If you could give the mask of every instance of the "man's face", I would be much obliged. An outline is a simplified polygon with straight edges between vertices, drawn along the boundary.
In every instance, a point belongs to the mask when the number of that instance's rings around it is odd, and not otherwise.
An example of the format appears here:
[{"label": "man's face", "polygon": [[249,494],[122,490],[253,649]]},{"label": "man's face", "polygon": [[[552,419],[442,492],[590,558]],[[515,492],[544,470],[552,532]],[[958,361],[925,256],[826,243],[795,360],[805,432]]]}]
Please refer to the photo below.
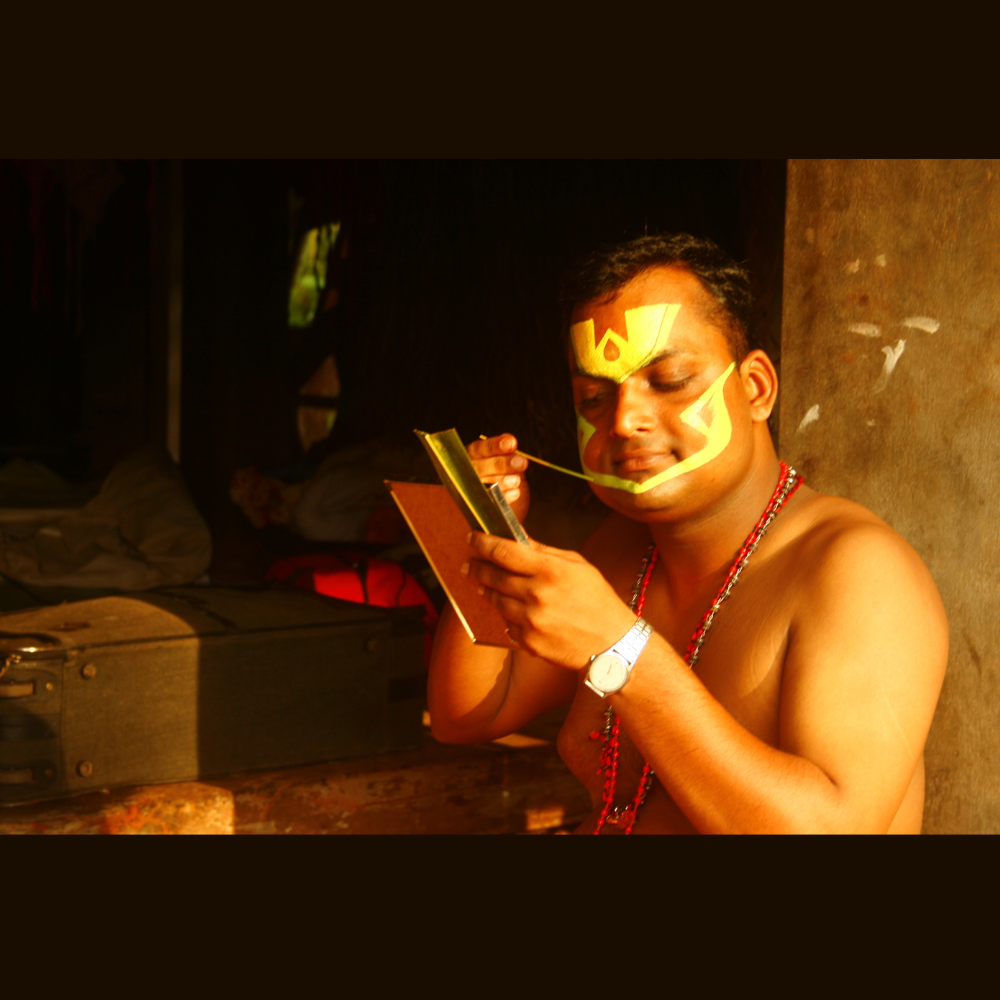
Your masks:
[{"label": "man's face", "polygon": [[680,497],[727,478],[727,459],[743,457],[748,445],[749,418],[737,368],[723,334],[706,318],[713,303],[696,277],[683,270],[663,266],[638,275],[609,302],[582,303],[573,312],[570,333],[574,396],[578,418],[581,460],[597,494],[611,507],[631,515],[673,506]]}]

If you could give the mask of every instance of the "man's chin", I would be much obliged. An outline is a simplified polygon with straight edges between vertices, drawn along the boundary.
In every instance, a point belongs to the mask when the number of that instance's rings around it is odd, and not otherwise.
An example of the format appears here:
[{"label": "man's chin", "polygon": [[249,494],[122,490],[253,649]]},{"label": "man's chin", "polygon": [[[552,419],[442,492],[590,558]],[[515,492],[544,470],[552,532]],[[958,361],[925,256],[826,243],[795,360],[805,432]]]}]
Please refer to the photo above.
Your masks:
[{"label": "man's chin", "polygon": [[644,514],[669,510],[675,503],[681,488],[676,480],[668,480],[642,492],[631,492],[630,490],[599,485],[592,483],[591,487],[596,496],[607,506],[627,516],[642,519]]}]

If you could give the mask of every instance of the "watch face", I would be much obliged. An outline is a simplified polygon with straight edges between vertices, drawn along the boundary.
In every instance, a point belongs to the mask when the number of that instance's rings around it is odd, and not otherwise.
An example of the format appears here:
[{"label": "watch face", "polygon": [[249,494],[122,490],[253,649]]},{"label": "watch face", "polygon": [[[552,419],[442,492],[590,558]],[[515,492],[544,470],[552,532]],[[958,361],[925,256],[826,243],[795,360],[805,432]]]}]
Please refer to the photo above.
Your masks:
[{"label": "watch face", "polygon": [[589,676],[590,682],[603,691],[616,691],[622,686],[627,678],[627,669],[623,662],[618,656],[608,653],[604,653],[595,658],[590,667]]}]

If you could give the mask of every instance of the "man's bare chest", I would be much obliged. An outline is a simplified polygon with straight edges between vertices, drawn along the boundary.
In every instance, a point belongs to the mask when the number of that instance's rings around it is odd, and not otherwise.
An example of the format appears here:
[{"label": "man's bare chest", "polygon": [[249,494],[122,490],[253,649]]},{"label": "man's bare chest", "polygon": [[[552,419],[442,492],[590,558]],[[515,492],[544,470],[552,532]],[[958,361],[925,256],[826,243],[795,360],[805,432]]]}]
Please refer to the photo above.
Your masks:
[{"label": "man's bare chest", "polygon": [[[737,586],[715,614],[700,651],[694,672],[713,696],[741,725],[769,744],[777,746],[784,661],[787,650],[791,608],[771,567],[766,566],[746,571]],[[701,623],[709,601],[678,607],[668,600],[664,591],[656,592],[650,588],[643,616],[682,658],[694,632]]]},{"label": "man's bare chest", "polygon": [[[745,728],[766,743],[777,747],[779,738],[782,676],[789,631],[790,607],[773,566],[764,565],[746,573],[717,612],[694,671],[711,695]],[[601,783],[597,773],[601,741],[592,737],[603,730],[606,703],[582,683],[582,679],[559,741],[565,762],[588,787]],[[711,599],[687,602],[686,606],[670,600],[665,586],[657,587],[655,577],[649,587],[643,616],[682,658],[688,643]],[[643,758],[626,738],[622,748],[621,773],[627,784],[632,776],[637,781]],[[614,583],[624,600],[629,598],[631,586],[620,579]],[[644,666],[641,656],[634,669],[641,670]]]}]

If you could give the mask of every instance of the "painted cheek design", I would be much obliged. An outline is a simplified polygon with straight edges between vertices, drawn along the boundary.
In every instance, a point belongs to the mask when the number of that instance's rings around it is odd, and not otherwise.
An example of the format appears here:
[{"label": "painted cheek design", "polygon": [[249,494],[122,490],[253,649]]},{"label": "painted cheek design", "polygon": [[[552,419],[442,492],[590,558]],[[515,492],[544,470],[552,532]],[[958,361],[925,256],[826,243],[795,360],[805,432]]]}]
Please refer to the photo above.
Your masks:
[{"label": "painted cheek design", "polygon": [[585,455],[586,449],[596,430],[577,410],[579,448],[582,467],[597,485],[623,490],[635,494],[642,494],[661,484],[700,467],[718,456],[729,443],[732,433],[731,419],[725,402],[724,391],[726,380],[736,367],[733,361],[721,376],[689,407],[681,413],[680,420],[698,431],[706,437],[705,446],[687,458],[641,483],[609,474],[597,473],[587,466]]}]

